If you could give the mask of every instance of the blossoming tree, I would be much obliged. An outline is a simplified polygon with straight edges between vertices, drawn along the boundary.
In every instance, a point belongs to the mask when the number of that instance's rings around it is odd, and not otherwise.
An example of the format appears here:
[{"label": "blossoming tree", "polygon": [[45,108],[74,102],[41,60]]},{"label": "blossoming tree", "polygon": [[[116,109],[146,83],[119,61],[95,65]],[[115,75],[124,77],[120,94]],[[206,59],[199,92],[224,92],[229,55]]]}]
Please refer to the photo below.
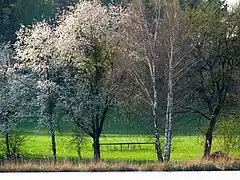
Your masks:
[{"label": "blossoming tree", "polygon": [[107,113],[111,105],[115,103],[117,93],[121,86],[119,72],[115,67],[115,61],[113,44],[115,43],[114,39],[118,26],[119,21],[124,15],[125,11],[119,6],[105,6],[100,2],[95,0],[93,1],[84,1],[71,8],[57,17],[56,25],[52,26],[44,22],[40,22],[34,25],[30,28],[23,27],[18,33],[18,40],[16,44],[17,57],[21,60],[20,66],[28,67],[37,77],[39,90],[43,92],[39,97],[44,103],[43,110],[50,120],[47,121],[50,126],[52,141],[53,152],[55,158],[54,147],[54,130],[52,130],[53,119],[52,115],[52,109],[56,107],[57,99],[61,100],[59,106],[63,107],[70,116],[72,121],[80,128],[93,138],[94,156],[95,161],[100,159],[100,147],[99,140]]}]

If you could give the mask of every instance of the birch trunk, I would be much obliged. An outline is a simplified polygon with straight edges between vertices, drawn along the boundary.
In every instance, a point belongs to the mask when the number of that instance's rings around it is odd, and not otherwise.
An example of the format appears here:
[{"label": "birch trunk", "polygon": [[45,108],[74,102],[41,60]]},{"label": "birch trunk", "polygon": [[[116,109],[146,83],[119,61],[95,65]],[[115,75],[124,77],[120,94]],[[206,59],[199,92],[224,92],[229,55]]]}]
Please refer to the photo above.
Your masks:
[{"label": "birch trunk", "polygon": [[[157,117],[155,113],[153,114],[154,128],[155,144],[156,151],[157,153],[157,157],[159,162],[163,162],[163,159],[161,147],[159,136],[159,130],[158,128]],[[154,110],[153,111],[154,113]]]},{"label": "birch trunk", "polygon": [[173,106],[173,69],[173,48],[171,45],[171,49],[170,56],[168,66],[168,86],[167,104],[166,113],[165,133],[165,150],[164,161],[167,162],[170,160],[171,149],[172,135],[172,124]]},{"label": "birch trunk", "polygon": [[[157,157],[159,162],[163,162],[163,159],[161,146],[159,132],[158,124],[157,119],[158,101],[157,87],[156,83],[156,79],[155,64],[154,59],[152,62],[152,66],[149,66],[151,74],[152,81],[153,95],[152,111],[154,127],[155,146],[156,147]],[[149,64],[151,64],[150,61]]]}]

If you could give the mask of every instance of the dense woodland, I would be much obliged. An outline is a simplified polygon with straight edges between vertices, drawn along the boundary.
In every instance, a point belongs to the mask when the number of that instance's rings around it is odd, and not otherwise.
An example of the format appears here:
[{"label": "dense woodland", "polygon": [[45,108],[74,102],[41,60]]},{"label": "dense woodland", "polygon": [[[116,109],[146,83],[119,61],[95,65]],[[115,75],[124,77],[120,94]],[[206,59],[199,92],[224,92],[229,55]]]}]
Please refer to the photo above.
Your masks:
[{"label": "dense woodland", "polygon": [[[100,160],[101,156],[99,139],[105,126],[106,117],[121,116],[133,121],[141,117],[148,117],[148,122],[151,126],[150,132],[155,140],[156,154],[158,161],[169,162],[171,155],[172,137],[175,132],[173,128],[179,116],[195,116],[195,121],[202,121],[207,125],[203,128],[199,126],[199,131],[204,134],[205,140],[203,151],[203,158],[208,158],[211,154],[213,136],[218,126],[222,125],[223,131],[233,133],[240,124],[239,104],[240,82],[240,7],[229,8],[225,0],[148,0],[110,1],[44,0],[0,0],[0,128],[3,139],[0,146],[5,147],[3,158],[10,159],[18,153],[12,150],[12,136],[21,140],[18,124],[27,121],[34,121],[37,129],[47,129],[50,134],[51,146],[54,162],[57,162],[56,137],[59,119],[65,119],[64,123],[68,124],[73,127],[76,137],[87,136],[92,137],[94,160]],[[164,143],[159,140],[164,137]]]}]

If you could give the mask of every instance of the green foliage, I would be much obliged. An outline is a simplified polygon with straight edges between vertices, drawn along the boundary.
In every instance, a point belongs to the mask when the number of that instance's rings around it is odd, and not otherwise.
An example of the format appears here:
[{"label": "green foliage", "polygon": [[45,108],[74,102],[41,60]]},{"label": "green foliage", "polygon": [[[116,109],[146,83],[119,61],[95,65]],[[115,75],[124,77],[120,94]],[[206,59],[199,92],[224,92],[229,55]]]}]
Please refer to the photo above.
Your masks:
[{"label": "green foliage", "polygon": [[19,156],[23,154],[23,150],[22,150],[24,146],[27,142],[27,138],[26,137],[23,133],[23,131],[16,130],[12,130],[10,135],[9,138],[10,150],[12,155],[17,155]]},{"label": "green foliage", "polygon": [[200,41],[205,38],[208,40],[208,43],[212,42],[213,44],[217,42],[219,37],[225,36],[226,34],[229,30],[228,24],[225,22],[229,20],[228,18],[228,14],[227,10],[223,10],[219,11],[219,7],[216,7],[215,4],[203,4],[202,6],[196,9],[188,9],[186,12],[188,16],[189,28],[189,30],[190,34],[195,41],[197,40]]},{"label": "green foliage", "polygon": [[78,127],[74,126],[73,134],[72,135],[69,142],[69,146],[71,147],[76,151],[79,158],[80,159],[82,159],[82,150],[84,146],[85,144],[86,146],[86,140],[85,135]]},{"label": "green foliage", "polygon": [[[21,156],[24,155],[24,147],[29,139],[29,137],[25,136],[22,130],[15,129],[11,129],[9,136],[10,154],[11,158],[15,159],[20,159]],[[1,144],[0,153],[4,158],[5,156],[6,148],[5,144],[5,140],[3,139],[1,139],[0,144]]]},{"label": "green foliage", "polygon": [[228,154],[233,151],[240,151],[240,117],[235,115],[230,116],[230,117],[219,122],[216,132],[217,136],[217,142],[216,147],[225,153]]}]

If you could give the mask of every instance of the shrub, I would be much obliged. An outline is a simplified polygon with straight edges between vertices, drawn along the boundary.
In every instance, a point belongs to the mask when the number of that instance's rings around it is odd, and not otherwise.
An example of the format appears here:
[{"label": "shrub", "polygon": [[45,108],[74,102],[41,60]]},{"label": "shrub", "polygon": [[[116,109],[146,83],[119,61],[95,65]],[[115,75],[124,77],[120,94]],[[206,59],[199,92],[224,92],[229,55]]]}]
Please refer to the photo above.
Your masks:
[{"label": "shrub", "polygon": [[217,143],[216,147],[219,149],[221,149],[227,156],[232,150],[239,151],[240,149],[240,136],[239,138],[240,132],[240,119],[239,115],[233,115],[228,118],[229,119],[222,120],[221,123],[220,121],[216,130],[217,138]]}]

